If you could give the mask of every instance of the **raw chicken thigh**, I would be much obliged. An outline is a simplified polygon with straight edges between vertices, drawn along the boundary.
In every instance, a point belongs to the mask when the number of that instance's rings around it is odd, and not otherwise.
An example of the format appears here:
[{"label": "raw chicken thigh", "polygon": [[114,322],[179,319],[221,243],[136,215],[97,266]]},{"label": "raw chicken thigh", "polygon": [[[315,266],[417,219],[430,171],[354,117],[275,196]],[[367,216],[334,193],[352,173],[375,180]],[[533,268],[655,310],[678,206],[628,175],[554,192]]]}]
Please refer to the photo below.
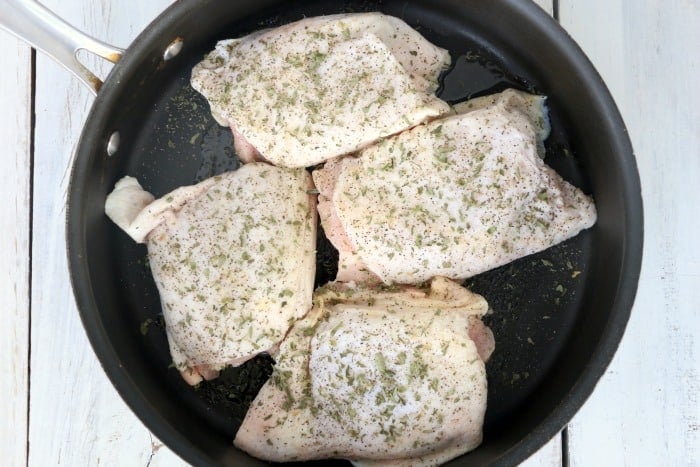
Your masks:
[{"label": "raw chicken thigh", "polygon": [[294,326],[274,356],[277,362],[272,375],[253,402],[234,441],[236,446],[259,458],[270,461],[284,461],[335,458],[350,459],[355,465],[437,465],[475,448],[482,441],[482,427],[486,407],[487,385],[484,363],[494,348],[493,335],[480,319],[488,309],[485,299],[444,278],[434,278],[427,290],[406,286],[400,288],[375,290],[331,283],[315,292],[313,310]]},{"label": "raw chicken thigh", "polygon": [[286,167],[302,167],[314,165],[336,156],[353,152],[383,137],[393,134],[450,111],[449,106],[434,96],[439,74],[451,64],[448,52],[431,44],[401,20],[378,13],[361,13],[309,18],[276,28],[257,32],[242,38],[222,41],[192,71],[191,85],[206,97],[217,121],[232,128],[238,155],[245,161],[264,159],[276,165]]},{"label": "raw chicken thigh", "polygon": [[497,95],[466,103],[457,107],[458,114],[424,124],[361,151],[358,155],[330,161],[312,175],[319,192],[319,212],[325,233],[340,252],[338,280],[380,281],[388,283],[417,284],[436,276],[464,279],[562,242],[596,223],[596,210],[592,200],[563,179],[537,155],[549,130],[543,99],[509,90]]},{"label": "raw chicken thigh", "polygon": [[215,377],[220,369],[228,365],[238,365],[260,353],[272,349],[282,340],[292,323],[306,314],[311,307],[315,269],[315,248],[316,234],[315,201],[308,193],[312,181],[306,171],[277,168],[261,163],[253,163],[204,181],[196,185],[180,188],[155,201],[134,178],[126,177],[118,182],[106,202],[106,214],[136,241],[147,243],[150,266],[160,295],[173,362],[190,384]]}]

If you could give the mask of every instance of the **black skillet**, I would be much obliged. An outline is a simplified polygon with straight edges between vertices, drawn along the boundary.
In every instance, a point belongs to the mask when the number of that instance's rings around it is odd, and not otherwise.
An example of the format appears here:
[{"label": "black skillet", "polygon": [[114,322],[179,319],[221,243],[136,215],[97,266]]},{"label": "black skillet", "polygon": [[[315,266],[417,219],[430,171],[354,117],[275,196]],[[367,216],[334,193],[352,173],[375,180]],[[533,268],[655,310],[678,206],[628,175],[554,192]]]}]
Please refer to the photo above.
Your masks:
[{"label": "black skillet", "polygon": [[[99,91],[78,145],[69,194],[67,222],[68,254],[75,296],[87,334],[110,379],[130,407],[155,434],[182,457],[195,465],[255,465],[256,461],[233,447],[231,442],[250,401],[270,371],[270,360],[261,357],[193,390],[183,382],[170,363],[158,296],[145,260],[145,248],[135,244],[104,216],[104,198],[118,179],[127,174],[137,177],[156,196],[237,166],[230,132],[214,123],[205,101],[189,87],[190,70],[217,41],[310,16],[353,11],[381,11],[404,19],[434,43],[451,51],[454,67],[444,78],[440,96],[451,103],[512,87],[547,95],[554,129],[547,143],[547,164],[595,198],[600,216],[595,227],[560,245],[466,281],[466,285],[487,298],[494,312],[487,319],[496,336],[497,350],[488,364],[489,398],[483,445],[451,463],[466,466],[518,464],[559,432],[588,397],[610,361],[626,326],[637,285],[642,249],[642,204],[635,159],[623,122],[605,86],[585,56],[558,24],[531,2],[523,0],[327,1],[287,2],[272,0],[181,0],[172,5],[133,42]],[[317,284],[334,277],[334,250],[320,237]],[[166,61],[163,53],[179,37],[181,52]]]}]

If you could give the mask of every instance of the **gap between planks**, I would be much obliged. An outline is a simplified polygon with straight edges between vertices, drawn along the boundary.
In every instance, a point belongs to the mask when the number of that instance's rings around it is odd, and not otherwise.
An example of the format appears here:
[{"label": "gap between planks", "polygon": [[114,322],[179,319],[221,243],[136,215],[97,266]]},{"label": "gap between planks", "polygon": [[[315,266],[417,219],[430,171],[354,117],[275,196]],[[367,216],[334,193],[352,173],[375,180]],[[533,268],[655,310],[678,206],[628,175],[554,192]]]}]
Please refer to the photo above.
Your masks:
[{"label": "gap between planks", "polygon": [[0,257],[4,263],[0,271],[0,371],[3,376],[0,380],[0,455],[3,465],[23,466],[27,463],[28,391],[29,378],[28,369],[29,312],[30,236],[29,231],[31,198],[30,193],[31,158],[30,154],[31,100],[31,49],[5,31],[0,31],[0,48],[3,52],[3,65],[0,69],[0,108],[4,109],[0,117],[0,144],[3,149],[0,165],[0,217],[3,221],[3,231],[0,237]]}]

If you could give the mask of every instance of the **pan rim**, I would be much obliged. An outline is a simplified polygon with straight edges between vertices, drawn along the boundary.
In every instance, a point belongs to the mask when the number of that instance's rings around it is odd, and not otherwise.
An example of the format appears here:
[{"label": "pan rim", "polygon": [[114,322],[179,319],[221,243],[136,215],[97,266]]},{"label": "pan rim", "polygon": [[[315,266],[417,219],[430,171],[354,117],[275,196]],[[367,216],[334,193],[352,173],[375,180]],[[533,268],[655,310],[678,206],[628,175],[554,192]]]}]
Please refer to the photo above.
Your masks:
[{"label": "pan rim", "polygon": [[[127,49],[121,61],[116,64],[94,102],[77,144],[69,182],[66,215],[67,254],[72,289],[85,331],[103,369],[121,397],[143,424],[182,458],[197,465],[213,465],[213,461],[188,439],[168,423],[152,405],[120,361],[100,316],[92,290],[86,250],[86,231],[83,206],[85,194],[83,181],[88,177],[90,157],[96,157],[90,148],[100,147],[107,119],[118,100],[122,83],[134,76],[140,57],[162,38],[162,29],[180,21],[192,11],[203,7],[199,0],[183,0],[170,6],[146,27]],[[492,465],[513,465],[526,459],[564,428],[590,396],[610,363],[623,337],[633,306],[641,270],[644,232],[641,188],[634,151],[620,113],[603,80],[580,48],[560,25],[534,3],[515,0],[503,0],[509,7],[548,36],[577,69],[580,77],[598,100],[599,107],[606,111],[603,117],[605,127],[615,129],[615,138],[609,142],[620,156],[620,182],[625,203],[622,223],[626,226],[616,294],[611,313],[585,371],[580,374],[564,399],[529,433],[497,458]]]}]

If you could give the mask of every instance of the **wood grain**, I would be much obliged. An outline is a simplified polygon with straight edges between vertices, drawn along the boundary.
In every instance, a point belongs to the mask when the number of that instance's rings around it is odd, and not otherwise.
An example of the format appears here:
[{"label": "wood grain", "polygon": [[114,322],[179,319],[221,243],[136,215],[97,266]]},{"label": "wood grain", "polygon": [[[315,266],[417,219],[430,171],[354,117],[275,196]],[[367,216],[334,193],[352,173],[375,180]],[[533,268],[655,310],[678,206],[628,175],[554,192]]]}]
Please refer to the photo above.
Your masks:
[{"label": "wood grain", "polygon": [[0,30],[0,53],[3,60],[0,69],[0,108],[4,110],[0,114],[0,201],[0,218],[2,222],[2,233],[0,237],[0,257],[2,261],[0,272],[0,382],[0,456],[3,465],[22,466],[26,464],[29,324],[30,192],[30,173],[31,167],[30,148],[31,70],[30,48],[5,32]]},{"label": "wood grain", "polygon": [[636,152],[645,206],[645,249],[639,291],[626,334],[615,358],[593,395],[569,426],[571,466],[613,465],[644,466],[700,465],[700,356],[698,346],[700,331],[700,250],[697,245],[697,233],[700,229],[700,187],[700,87],[697,83],[700,66],[700,1],[561,0],[561,21],[590,57],[607,83],[623,114]]},{"label": "wood grain", "polygon": [[[150,434],[125,405],[107,379],[88,343],[76,310],[70,286],[65,253],[65,202],[71,157],[87,112],[92,102],[92,96],[74,78],[48,58],[40,55],[37,59],[34,217],[35,240],[33,244],[31,386],[29,435],[31,440],[29,455],[29,465],[175,465],[183,463]],[[118,2],[54,1],[44,2],[48,7],[74,25],[108,42],[124,46],[157,14],[167,5],[167,1],[135,2],[126,7]],[[99,63],[98,74],[104,76],[109,66]]]},{"label": "wood grain", "polygon": [[547,467],[562,466],[562,444],[561,435],[557,435],[530,457],[520,464],[521,467]]}]

